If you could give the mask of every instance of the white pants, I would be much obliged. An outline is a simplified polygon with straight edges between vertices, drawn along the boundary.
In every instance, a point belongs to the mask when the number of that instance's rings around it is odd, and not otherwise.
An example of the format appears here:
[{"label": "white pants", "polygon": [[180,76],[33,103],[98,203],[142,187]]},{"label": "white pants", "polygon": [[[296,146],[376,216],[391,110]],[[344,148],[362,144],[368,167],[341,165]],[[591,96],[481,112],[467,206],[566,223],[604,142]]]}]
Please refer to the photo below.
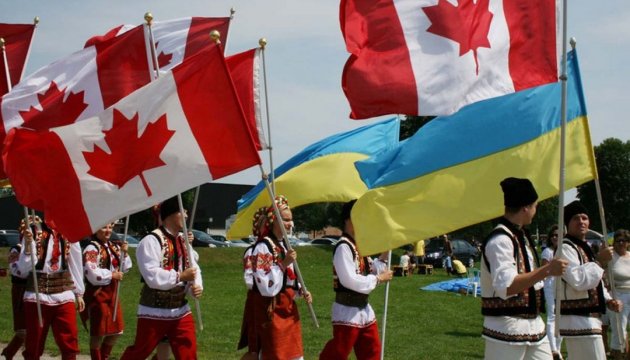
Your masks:
[{"label": "white pants", "polygon": [[562,336],[555,337],[555,289],[549,289],[546,285],[544,289],[546,312],[546,319],[547,317],[546,326],[546,331],[550,346],[552,352],[560,352],[562,340]]},{"label": "white pants", "polygon": [[603,341],[601,336],[594,337],[566,337],[564,338],[569,360],[606,360],[606,356]]},{"label": "white pants", "polygon": [[549,344],[546,336],[538,345],[513,345],[489,340],[485,339],[485,353],[484,360],[551,360],[552,356]]},{"label": "white pants", "polygon": [[[611,349],[620,350],[625,351],[625,345],[623,339],[627,339],[627,333],[626,329],[628,322],[628,317],[630,313],[630,293],[618,292],[617,294],[618,300],[622,301],[623,307],[621,313],[617,313],[612,311],[606,311],[610,319],[610,328],[612,333],[611,344]],[[618,329],[619,329],[618,321],[621,321],[621,327],[623,331],[623,338],[620,337]]]}]

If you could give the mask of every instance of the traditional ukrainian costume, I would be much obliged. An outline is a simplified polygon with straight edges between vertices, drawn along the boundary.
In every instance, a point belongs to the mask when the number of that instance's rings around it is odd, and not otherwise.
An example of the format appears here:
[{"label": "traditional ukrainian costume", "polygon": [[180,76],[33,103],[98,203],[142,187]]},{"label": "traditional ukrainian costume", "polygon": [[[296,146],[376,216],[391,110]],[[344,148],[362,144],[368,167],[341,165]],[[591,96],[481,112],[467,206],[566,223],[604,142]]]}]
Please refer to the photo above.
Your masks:
[{"label": "traditional ukrainian costume", "polygon": [[[123,334],[124,324],[120,299],[118,301],[116,319],[113,319],[118,281],[112,279],[112,274],[117,271],[128,272],[132,265],[130,257],[122,253],[121,247],[110,241],[103,242],[93,236],[91,240],[84,250],[84,270],[87,281],[85,298],[86,308],[82,320],[90,319],[90,336],[105,336]],[[108,355],[101,353],[101,357]]]},{"label": "traditional ukrainian costume", "polygon": [[[25,359],[38,359],[42,355],[49,327],[51,328],[63,359],[75,359],[79,351],[77,334],[75,301],[76,297],[83,296],[84,290],[81,249],[79,243],[70,243],[61,234],[54,230],[44,226],[40,237],[31,243],[31,253],[35,253],[36,263],[32,263],[30,254],[26,253],[26,247],[22,246],[17,265],[11,270],[15,276],[26,279],[27,283],[24,295],[24,309],[26,325],[26,333],[25,350],[23,354]],[[36,272],[42,316],[43,326],[39,326],[36,298],[32,274],[34,267]]]},{"label": "traditional ukrainian costume", "polygon": [[[320,360],[347,359],[353,348],[357,359],[380,359],[381,346],[375,314],[368,300],[369,293],[375,289],[378,283],[377,276],[370,273],[367,259],[360,256],[353,239],[350,235],[345,234],[334,247],[333,264],[333,286],[335,293],[335,301],[332,308],[333,339],[329,340],[320,354]],[[383,270],[387,270],[386,266]]]},{"label": "traditional ukrainian costume", "polygon": [[11,292],[12,305],[13,323],[13,329],[16,334],[9,343],[6,348],[4,348],[0,356],[4,356],[8,359],[12,359],[20,349],[24,343],[24,336],[26,329],[24,311],[23,299],[26,288],[27,280],[15,275],[17,268],[17,264],[21,250],[23,244],[19,243],[10,248],[8,258],[8,263],[11,274],[11,281],[12,285]]}]

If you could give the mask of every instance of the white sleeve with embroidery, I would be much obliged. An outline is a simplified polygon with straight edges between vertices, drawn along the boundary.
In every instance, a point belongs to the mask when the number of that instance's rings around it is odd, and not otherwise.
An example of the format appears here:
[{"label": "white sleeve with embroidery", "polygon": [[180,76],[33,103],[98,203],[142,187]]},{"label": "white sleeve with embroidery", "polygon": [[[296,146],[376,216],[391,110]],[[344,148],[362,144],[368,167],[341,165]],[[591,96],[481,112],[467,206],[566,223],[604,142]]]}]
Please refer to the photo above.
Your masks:
[{"label": "white sleeve with embroidery", "polygon": [[[24,240],[22,240],[22,247],[18,259],[12,268],[11,272],[16,276],[22,278],[27,278],[30,272],[33,268],[33,265],[31,261],[31,255],[25,253],[26,246]],[[31,242],[31,254],[36,254],[36,250],[35,241]]]},{"label": "white sleeve with embroidery", "polygon": [[178,278],[177,271],[173,269],[168,270],[161,268],[162,255],[162,251],[159,240],[154,236],[149,234],[141,240],[136,252],[137,263],[141,274],[146,284],[151,288],[161,290],[170,290],[176,286]]},{"label": "white sleeve with embroidery", "polygon": [[249,247],[246,251],[243,256],[243,275],[244,281],[248,290],[252,290],[254,280],[252,264],[252,257],[251,257],[253,248]]},{"label": "white sleeve with embroidery", "polygon": [[571,245],[562,243],[562,258],[568,261],[568,264],[565,273],[561,276],[567,284],[578,291],[584,291],[595,288],[599,283],[603,275],[604,271],[596,262],[589,262],[580,265],[579,255]]},{"label": "white sleeve with embroidery", "polygon": [[252,252],[253,266],[253,277],[257,287],[262,296],[269,297],[275,296],[282,290],[282,286],[284,273],[282,268],[278,264],[274,262],[273,255],[269,250],[266,244],[260,241],[254,248]]},{"label": "white sleeve with embroidery", "polygon": [[198,264],[198,260],[199,256],[197,252],[191,247],[193,246],[189,244],[189,250],[190,250],[188,254],[192,255],[192,259],[190,259],[191,263],[191,266],[196,269],[196,273],[194,281],[194,284],[202,289],[203,289],[203,285],[202,281],[201,270]]},{"label": "white sleeve with embroidery", "polygon": [[514,250],[513,243],[509,236],[502,234],[495,236],[487,242],[485,250],[485,256],[490,266],[490,270],[492,279],[492,286],[496,296],[505,299],[512,297],[507,295],[507,289],[513,282],[518,273],[514,256]]},{"label": "white sleeve with embroidery", "polygon": [[85,289],[84,278],[83,274],[82,261],[82,254],[80,244],[79,242],[75,242],[70,245],[69,257],[67,265],[73,279],[75,288],[73,291],[75,295],[79,296],[83,296]]},{"label": "white sleeve with embroidery", "polygon": [[86,279],[93,285],[98,286],[102,286],[107,285],[111,283],[112,275],[112,271],[109,269],[104,269],[99,267],[100,259],[100,254],[97,248],[93,245],[89,244],[83,252],[83,266],[85,274]]},{"label": "white sleeve with embroidery", "polygon": [[[124,254],[124,259],[123,263],[121,267],[121,271],[124,273],[128,273],[132,267],[133,267],[131,258],[128,253],[126,254]],[[123,254],[121,250],[120,255],[121,253],[121,257],[123,257]]]},{"label": "white sleeve with embroidery", "polygon": [[356,268],[352,251],[347,244],[340,244],[336,250],[333,259],[333,264],[340,282],[343,286],[351,290],[364,294],[368,294],[377,286],[377,279],[376,275],[370,274],[366,276],[356,273]]}]

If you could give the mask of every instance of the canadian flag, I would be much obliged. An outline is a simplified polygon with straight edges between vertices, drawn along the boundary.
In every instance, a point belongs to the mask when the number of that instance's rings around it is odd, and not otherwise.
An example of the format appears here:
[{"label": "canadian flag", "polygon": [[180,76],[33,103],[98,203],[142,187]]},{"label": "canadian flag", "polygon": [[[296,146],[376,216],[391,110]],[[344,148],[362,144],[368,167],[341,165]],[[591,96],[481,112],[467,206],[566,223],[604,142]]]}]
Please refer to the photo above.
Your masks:
[{"label": "canadian flag", "polygon": [[31,24],[0,24],[0,38],[4,39],[5,43],[6,64],[4,56],[0,57],[0,97],[9,91],[7,75],[5,69],[8,69],[11,82],[11,87],[18,83],[22,77],[25,66],[27,61],[31,43],[35,30],[35,25]]},{"label": "canadian flag", "polygon": [[[220,34],[220,40],[222,44],[226,44],[230,22],[230,17],[188,17],[178,19],[163,21],[156,21],[152,23],[152,31],[156,49],[156,55],[161,73],[171,70],[175,66],[184,60],[209,46],[216,44],[210,37],[210,32],[214,30],[218,30]],[[131,25],[121,25],[110,30],[105,34],[101,36],[95,36],[88,40],[85,45],[87,47],[120,35],[134,27]]]},{"label": "canadian flag", "polygon": [[258,150],[268,149],[268,145],[265,136],[261,113],[261,74],[260,70],[261,66],[261,48],[256,48],[244,52],[227,57],[226,60],[238,95],[251,131],[256,146]]},{"label": "canadian flag", "polygon": [[46,219],[73,242],[91,234],[111,220],[139,211],[180,192],[260,163],[260,159],[253,142],[220,48],[216,46],[202,51],[157,80],[133,93],[95,117],[44,132],[21,127],[15,128],[8,134],[2,154],[7,173],[20,203],[44,211]]},{"label": "canadian flag", "polygon": [[151,81],[151,75],[146,50],[143,26],[139,26],[118,37],[86,48],[36,71],[18,84],[1,99],[0,117],[2,121],[0,128],[0,143],[4,138],[6,133],[14,127],[22,126],[37,130],[43,130],[75,122],[97,114],[140,87]]},{"label": "canadian flag", "polygon": [[351,118],[360,119],[386,114],[431,115],[445,115],[453,113],[466,104],[547,83],[557,81],[556,28],[556,0],[413,0],[342,0],[340,10],[341,27],[350,56],[343,71],[342,85],[351,107]]}]

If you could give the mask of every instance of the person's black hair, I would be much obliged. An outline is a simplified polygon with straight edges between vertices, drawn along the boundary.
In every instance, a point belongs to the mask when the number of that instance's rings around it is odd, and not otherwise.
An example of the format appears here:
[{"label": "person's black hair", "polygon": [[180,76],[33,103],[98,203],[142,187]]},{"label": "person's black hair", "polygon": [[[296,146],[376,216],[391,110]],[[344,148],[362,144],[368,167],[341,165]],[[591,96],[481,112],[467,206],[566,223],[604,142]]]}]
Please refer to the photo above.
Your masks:
[{"label": "person's black hair", "polygon": [[341,213],[341,221],[342,225],[345,224],[345,221],[351,218],[351,212],[353,207],[357,200],[353,198],[353,200],[347,202],[343,205]]}]

